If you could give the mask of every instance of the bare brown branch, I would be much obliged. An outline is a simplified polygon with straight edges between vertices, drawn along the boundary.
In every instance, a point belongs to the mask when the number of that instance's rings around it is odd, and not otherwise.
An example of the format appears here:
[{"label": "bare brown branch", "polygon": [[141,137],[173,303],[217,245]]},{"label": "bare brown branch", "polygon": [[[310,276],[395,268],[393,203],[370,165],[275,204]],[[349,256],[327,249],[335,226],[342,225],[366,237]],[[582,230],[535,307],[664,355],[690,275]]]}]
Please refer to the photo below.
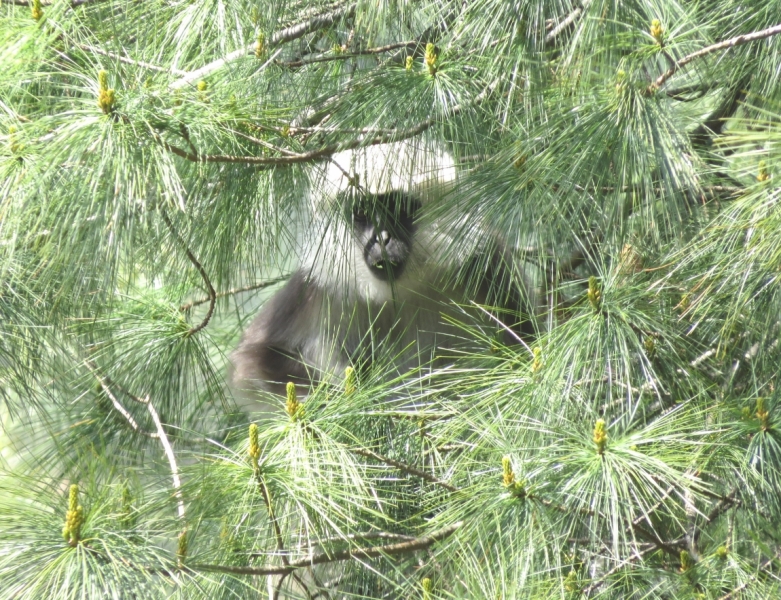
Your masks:
[{"label": "bare brown branch", "polygon": [[202,322],[190,329],[188,334],[192,335],[200,331],[207,326],[211,319],[215,308],[216,300],[216,293],[204,268],[175,229],[173,225],[165,211],[161,209],[160,213],[169,230],[183,248],[191,262],[199,272],[206,286],[209,293],[209,308]]},{"label": "bare brown branch", "polygon": [[696,59],[721,50],[727,50],[737,46],[773,36],[781,33],[781,24],[769,28],[748,34],[737,36],[703,48],[682,58],[673,65],[646,89],[646,93],[650,95],[654,93],[658,90],[679,70],[683,67]]}]

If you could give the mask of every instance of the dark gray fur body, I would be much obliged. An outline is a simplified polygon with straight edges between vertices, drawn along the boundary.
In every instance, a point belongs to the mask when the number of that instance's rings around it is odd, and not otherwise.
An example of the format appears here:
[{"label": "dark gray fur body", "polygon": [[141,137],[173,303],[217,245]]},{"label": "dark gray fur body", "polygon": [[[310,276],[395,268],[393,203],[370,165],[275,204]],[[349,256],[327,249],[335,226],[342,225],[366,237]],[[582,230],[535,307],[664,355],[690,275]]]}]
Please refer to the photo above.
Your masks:
[{"label": "dark gray fur body", "polygon": [[460,339],[459,330],[446,320],[446,315],[457,319],[459,310],[454,302],[466,300],[461,293],[454,299],[455,289],[446,295],[441,289],[417,290],[405,299],[394,302],[353,301],[338,294],[331,295],[299,271],[265,305],[247,330],[233,358],[234,378],[255,387],[282,394],[288,381],[305,386],[333,375],[341,377],[348,365],[367,365],[378,351],[394,355],[394,365],[402,372],[416,367],[425,357],[420,355],[421,350],[443,349],[457,346]]}]

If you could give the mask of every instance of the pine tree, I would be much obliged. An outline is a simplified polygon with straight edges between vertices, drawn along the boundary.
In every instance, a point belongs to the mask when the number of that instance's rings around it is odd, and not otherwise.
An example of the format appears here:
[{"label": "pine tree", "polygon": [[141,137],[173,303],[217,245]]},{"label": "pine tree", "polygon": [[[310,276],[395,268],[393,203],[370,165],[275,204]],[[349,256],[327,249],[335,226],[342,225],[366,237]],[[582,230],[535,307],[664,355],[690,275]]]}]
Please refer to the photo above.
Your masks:
[{"label": "pine tree", "polygon": [[[472,2],[156,0],[2,0],[0,27],[0,408],[3,426],[0,484],[0,598],[58,598],[563,598],[772,598],[781,596],[781,396],[776,389],[781,353],[781,212],[775,178],[781,135],[781,2],[774,0],[483,0]],[[515,265],[536,271],[545,302],[532,343],[504,344],[486,328],[463,324],[476,349],[444,369],[390,377],[381,366],[308,391],[294,387],[265,414],[237,407],[226,380],[227,358],[261,301],[296,263],[296,234],[314,171],[338,151],[406,140],[440,144],[455,158],[462,178],[437,215],[465,239],[476,230],[496,232],[515,250]],[[513,319],[485,307],[497,322]]]}]

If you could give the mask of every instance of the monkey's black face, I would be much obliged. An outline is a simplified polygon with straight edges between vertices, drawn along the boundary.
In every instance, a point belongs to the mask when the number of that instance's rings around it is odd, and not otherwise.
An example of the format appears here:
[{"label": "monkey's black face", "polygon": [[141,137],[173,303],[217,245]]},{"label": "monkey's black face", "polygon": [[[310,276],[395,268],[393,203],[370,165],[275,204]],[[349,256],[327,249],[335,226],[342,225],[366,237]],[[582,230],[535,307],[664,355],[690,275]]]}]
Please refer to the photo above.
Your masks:
[{"label": "monkey's black face", "polygon": [[363,246],[364,260],[373,276],[384,281],[398,279],[403,271],[411,251],[415,213],[419,207],[418,201],[400,193],[390,193],[368,198],[358,199],[353,206],[352,221],[356,237]]}]

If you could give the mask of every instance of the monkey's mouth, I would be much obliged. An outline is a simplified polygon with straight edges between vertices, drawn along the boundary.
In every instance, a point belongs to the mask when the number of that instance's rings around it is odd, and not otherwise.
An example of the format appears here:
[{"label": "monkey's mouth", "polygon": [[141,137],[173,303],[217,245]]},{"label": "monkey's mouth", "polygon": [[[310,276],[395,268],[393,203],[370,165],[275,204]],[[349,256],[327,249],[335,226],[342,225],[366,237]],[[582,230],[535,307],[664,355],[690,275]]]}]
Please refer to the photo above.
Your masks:
[{"label": "monkey's mouth", "polygon": [[372,275],[378,279],[385,281],[392,281],[398,279],[403,271],[407,256],[409,252],[409,246],[397,239],[392,238],[388,240],[383,244],[373,237],[364,248],[364,259]]},{"label": "monkey's mouth", "polygon": [[367,261],[370,271],[374,277],[384,281],[395,280],[399,278],[403,270],[404,265],[403,262],[397,262],[390,260],[380,260],[375,262]]}]

